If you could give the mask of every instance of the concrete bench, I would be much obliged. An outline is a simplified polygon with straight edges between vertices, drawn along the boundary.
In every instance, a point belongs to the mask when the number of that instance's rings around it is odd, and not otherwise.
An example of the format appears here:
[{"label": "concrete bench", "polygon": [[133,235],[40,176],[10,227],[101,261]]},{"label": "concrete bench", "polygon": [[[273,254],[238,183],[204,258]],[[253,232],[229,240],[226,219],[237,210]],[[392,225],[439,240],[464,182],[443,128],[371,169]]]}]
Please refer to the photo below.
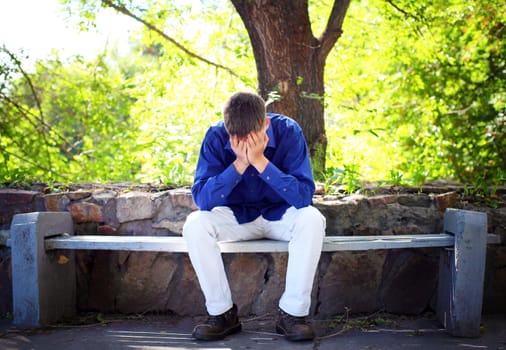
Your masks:
[{"label": "concrete bench", "polygon": [[[12,272],[14,324],[26,327],[37,327],[53,323],[65,317],[70,317],[76,314],[76,278],[74,250],[111,250],[186,253],[187,249],[184,238],[176,236],[129,236],[73,235],[73,223],[69,212],[35,212],[15,215],[11,227]],[[324,252],[412,248],[442,248],[441,252],[437,304],[437,317],[451,334],[456,336],[473,337],[479,336],[480,328],[487,243],[498,243],[498,237],[487,233],[487,217],[485,213],[451,209],[447,209],[444,218],[444,233],[429,234],[377,236],[326,236],[322,247]],[[220,243],[221,252],[228,253],[286,252],[289,245],[285,242],[267,240]]]}]

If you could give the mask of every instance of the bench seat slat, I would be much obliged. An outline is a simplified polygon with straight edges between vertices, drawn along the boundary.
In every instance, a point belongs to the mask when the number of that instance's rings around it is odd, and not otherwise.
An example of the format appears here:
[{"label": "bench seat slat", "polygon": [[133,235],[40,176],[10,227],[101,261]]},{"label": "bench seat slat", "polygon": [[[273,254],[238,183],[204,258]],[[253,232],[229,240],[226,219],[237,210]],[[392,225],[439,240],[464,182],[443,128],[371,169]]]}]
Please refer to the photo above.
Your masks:
[{"label": "bench seat slat", "polygon": [[[80,235],[76,236],[59,236],[45,239],[45,250],[60,249],[89,250],[113,250],[136,251],[171,252],[188,252],[186,243],[181,236],[112,236],[90,235]],[[323,251],[339,251],[408,248],[433,247],[448,247],[454,245],[454,236],[447,234],[422,234],[418,235],[376,236],[325,236],[323,246]],[[221,251],[225,253],[242,252],[246,253],[263,252],[285,252],[289,249],[287,242],[268,240],[254,240],[256,241],[223,242],[219,243]]]}]

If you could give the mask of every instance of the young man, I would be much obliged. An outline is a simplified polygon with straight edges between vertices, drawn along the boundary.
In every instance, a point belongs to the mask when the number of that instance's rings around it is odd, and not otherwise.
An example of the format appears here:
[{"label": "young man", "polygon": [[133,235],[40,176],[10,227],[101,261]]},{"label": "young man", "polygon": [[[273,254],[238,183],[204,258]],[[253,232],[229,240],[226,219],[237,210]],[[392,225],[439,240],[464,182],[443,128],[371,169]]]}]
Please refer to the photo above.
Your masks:
[{"label": "young man", "polygon": [[309,313],[313,281],[320,256],[325,228],[325,217],[311,205],[315,188],[306,144],[302,131],[296,122],[288,117],[277,114],[266,113],[265,103],[261,97],[254,93],[235,93],[226,103],[223,111],[224,119],[208,130],[201,148],[192,193],[199,210],[189,214],[182,232],[188,246],[190,259],[195,270],[206,301],[209,318],[205,323],[195,327],[193,337],[199,340],[218,340],[241,330],[236,307],[233,303],[227,278],[217,241],[235,241],[265,238],[289,242],[289,250],[285,289],[279,303],[279,313],[276,325],[276,331],[293,341],[314,339],[314,331],[305,318]]}]

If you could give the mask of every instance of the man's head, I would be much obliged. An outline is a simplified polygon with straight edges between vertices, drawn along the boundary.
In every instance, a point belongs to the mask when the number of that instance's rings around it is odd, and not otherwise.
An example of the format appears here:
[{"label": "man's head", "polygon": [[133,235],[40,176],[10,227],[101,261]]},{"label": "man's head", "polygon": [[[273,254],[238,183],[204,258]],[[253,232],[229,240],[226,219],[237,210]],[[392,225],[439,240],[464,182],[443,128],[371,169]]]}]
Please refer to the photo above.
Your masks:
[{"label": "man's head", "polygon": [[245,92],[238,92],[231,96],[225,104],[223,111],[225,127],[230,136],[238,136],[240,139],[246,137],[250,132],[261,131],[266,124],[265,118],[266,112],[264,100],[259,95]]}]

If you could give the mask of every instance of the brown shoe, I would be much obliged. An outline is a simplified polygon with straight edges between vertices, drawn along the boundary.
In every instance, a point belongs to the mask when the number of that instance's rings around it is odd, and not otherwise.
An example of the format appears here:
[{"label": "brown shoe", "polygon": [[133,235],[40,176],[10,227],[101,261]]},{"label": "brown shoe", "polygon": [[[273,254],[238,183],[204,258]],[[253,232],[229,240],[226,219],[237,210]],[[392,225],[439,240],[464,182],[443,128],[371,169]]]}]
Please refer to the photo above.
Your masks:
[{"label": "brown shoe", "polygon": [[296,317],[289,314],[280,309],[278,319],[276,325],[276,330],[278,334],[284,335],[287,340],[292,341],[299,341],[310,340],[314,339],[315,335],[311,325],[308,324],[305,317]]},{"label": "brown shoe", "polygon": [[195,327],[192,334],[193,337],[198,340],[208,340],[208,341],[225,339],[224,338],[228,335],[240,332],[242,327],[237,315],[237,306],[234,304],[232,308],[223,314],[215,316],[209,316],[206,322]]}]

